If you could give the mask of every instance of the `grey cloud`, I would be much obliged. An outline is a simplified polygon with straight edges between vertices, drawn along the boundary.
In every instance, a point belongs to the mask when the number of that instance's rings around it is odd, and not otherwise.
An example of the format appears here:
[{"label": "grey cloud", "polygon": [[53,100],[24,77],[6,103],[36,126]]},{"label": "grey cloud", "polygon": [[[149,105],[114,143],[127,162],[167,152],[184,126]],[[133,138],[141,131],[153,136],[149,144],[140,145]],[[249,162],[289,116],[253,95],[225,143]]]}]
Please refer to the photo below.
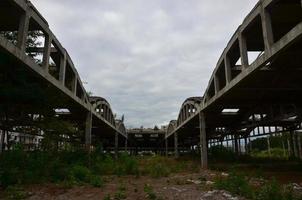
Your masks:
[{"label": "grey cloud", "polygon": [[239,0],[175,0],[171,1],[163,0],[92,0],[83,2],[79,0],[31,0],[48,21],[52,30],[70,54],[83,80],[89,82],[86,86],[87,90],[108,99],[114,111],[120,115],[125,113],[127,126],[137,127],[143,125],[147,127],[152,127],[156,124],[162,124],[176,118],[182,102],[189,96],[202,96],[215,65],[223,49],[239,24],[256,3],[256,0],[245,1]]}]

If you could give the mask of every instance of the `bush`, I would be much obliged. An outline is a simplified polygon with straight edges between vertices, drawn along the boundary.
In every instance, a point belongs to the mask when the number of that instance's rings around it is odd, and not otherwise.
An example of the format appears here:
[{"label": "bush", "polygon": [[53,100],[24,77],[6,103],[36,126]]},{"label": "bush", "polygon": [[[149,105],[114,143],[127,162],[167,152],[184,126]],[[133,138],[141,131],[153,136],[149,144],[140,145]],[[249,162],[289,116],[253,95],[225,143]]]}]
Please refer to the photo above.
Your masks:
[{"label": "bush", "polygon": [[169,168],[169,164],[167,163],[167,159],[162,157],[156,156],[151,158],[147,161],[146,166],[145,173],[149,174],[150,176],[154,178],[165,177],[169,176],[169,175],[171,172],[171,168]]},{"label": "bush", "polygon": [[242,175],[240,174],[236,174],[233,172],[226,178],[221,178],[216,181],[214,185],[217,189],[221,189],[226,190],[234,194],[240,195],[248,198],[252,198],[253,196],[253,191],[249,184],[247,179]]},{"label": "bush", "polygon": [[258,200],[289,200],[284,198],[284,194],[282,192],[282,188],[273,178],[273,180],[267,183],[262,187],[261,187],[259,191],[256,195],[255,199]]},{"label": "bush", "polygon": [[103,180],[100,176],[96,175],[92,176],[90,178],[90,184],[95,187],[102,187],[104,184]]},{"label": "bush", "polygon": [[89,169],[83,166],[77,165],[75,165],[71,170],[70,174],[72,179],[73,177],[76,181],[82,183],[80,182],[86,183],[90,181],[91,173]]}]

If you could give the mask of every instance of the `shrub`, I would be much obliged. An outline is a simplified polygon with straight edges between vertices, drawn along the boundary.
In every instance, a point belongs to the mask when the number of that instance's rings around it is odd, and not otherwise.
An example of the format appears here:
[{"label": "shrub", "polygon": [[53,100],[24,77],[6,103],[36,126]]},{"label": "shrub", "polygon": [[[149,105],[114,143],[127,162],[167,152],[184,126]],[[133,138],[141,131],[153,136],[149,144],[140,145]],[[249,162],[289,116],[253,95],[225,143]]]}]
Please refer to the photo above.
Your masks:
[{"label": "shrub", "polygon": [[78,182],[88,183],[90,181],[91,175],[91,174],[89,169],[83,166],[77,165],[75,165],[71,170],[70,175],[72,176],[70,177],[76,178],[74,179]]},{"label": "shrub", "polygon": [[19,200],[27,198],[29,196],[21,187],[15,186],[10,186],[8,187],[7,187],[5,191],[5,195],[7,199],[15,200]]},{"label": "shrub", "polygon": [[217,180],[216,181],[214,185],[217,189],[223,189],[228,191],[234,194],[240,195],[248,198],[252,198],[253,196],[253,191],[247,180],[244,176],[240,174],[236,174],[232,172],[227,178],[221,178]]},{"label": "shrub", "polygon": [[90,177],[90,184],[95,187],[102,187],[104,184],[103,179],[101,177],[97,175],[94,175]]}]

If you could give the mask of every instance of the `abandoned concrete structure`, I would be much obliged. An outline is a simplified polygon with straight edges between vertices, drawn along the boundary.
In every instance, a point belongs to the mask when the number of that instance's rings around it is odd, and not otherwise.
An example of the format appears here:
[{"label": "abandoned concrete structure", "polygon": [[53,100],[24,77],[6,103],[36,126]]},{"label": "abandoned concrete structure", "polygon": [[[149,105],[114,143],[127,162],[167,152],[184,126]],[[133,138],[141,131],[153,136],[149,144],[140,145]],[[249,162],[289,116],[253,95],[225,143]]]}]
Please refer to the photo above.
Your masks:
[{"label": "abandoned concrete structure", "polygon": [[[300,132],[302,119],[302,81],[302,9],[301,0],[260,0],[238,28],[230,40],[217,63],[203,97],[196,97],[188,98],[182,105],[177,119],[171,121],[166,130],[126,130],[122,120],[116,120],[109,104],[103,97],[90,97],[85,90],[78,74],[67,52],[61,45],[49,28],[47,22],[39,13],[30,2],[23,0],[1,0],[0,5],[0,32],[17,32],[17,38],[11,41],[0,35],[1,71],[12,70],[12,76],[21,71],[32,82],[38,83],[43,90],[55,93],[63,101],[52,106],[56,109],[60,108],[69,109],[64,118],[85,122],[85,143],[89,147],[94,139],[102,139],[105,148],[114,148],[117,152],[120,146],[125,150],[135,151],[140,150],[165,150],[166,154],[172,150],[177,158],[180,151],[198,146],[200,150],[202,167],[207,168],[207,148],[214,144],[232,144],[234,151],[239,152],[241,148],[250,138],[287,132],[291,134],[290,144],[293,154],[301,156]],[[28,37],[28,33],[33,31],[39,32],[45,41],[41,46],[32,48],[25,45]],[[51,93],[47,92],[45,97],[51,99]]]}]

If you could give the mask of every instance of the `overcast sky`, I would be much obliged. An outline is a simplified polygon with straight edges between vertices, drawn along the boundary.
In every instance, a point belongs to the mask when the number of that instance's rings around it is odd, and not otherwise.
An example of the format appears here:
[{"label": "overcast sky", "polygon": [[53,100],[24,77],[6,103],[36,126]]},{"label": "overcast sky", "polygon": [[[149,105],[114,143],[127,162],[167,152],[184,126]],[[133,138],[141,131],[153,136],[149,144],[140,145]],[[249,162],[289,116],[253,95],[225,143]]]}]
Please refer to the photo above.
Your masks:
[{"label": "overcast sky", "polygon": [[171,119],[176,119],[181,105],[186,98],[193,96],[202,96],[207,86],[210,76],[219,57],[230,38],[244,18],[257,2],[256,0],[90,0],[86,1],[80,0],[31,0],[46,19],[51,29],[69,53],[79,73],[87,91],[91,91],[95,95],[105,97],[109,102],[114,112],[120,116],[125,113],[125,122],[127,127],[152,127],[168,123]]}]

